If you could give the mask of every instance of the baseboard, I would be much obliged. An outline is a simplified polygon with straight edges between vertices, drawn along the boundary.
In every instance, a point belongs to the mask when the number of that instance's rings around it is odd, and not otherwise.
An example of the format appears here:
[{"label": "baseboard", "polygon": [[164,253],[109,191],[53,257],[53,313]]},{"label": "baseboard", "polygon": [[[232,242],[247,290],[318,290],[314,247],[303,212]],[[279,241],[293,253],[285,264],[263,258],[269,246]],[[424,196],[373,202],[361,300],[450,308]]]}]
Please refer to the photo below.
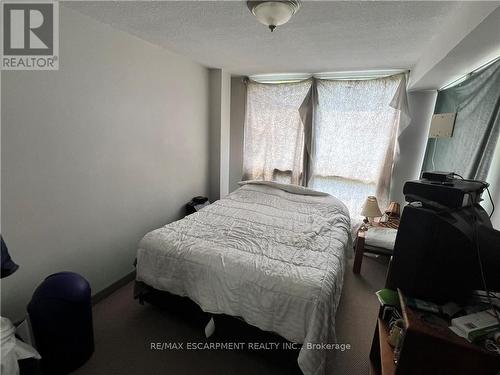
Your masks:
[{"label": "baseboard", "polygon": [[92,305],[94,305],[110,295],[117,290],[135,279],[136,274],[135,270],[125,276],[92,296]]}]

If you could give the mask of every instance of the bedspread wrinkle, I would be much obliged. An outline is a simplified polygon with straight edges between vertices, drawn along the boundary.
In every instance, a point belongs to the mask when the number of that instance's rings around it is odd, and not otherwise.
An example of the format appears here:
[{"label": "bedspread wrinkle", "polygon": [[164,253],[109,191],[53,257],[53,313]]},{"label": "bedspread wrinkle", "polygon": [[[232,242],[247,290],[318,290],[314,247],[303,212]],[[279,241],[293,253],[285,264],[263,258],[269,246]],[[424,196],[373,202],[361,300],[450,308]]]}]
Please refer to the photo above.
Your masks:
[{"label": "bedspread wrinkle", "polygon": [[344,205],[335,197],[294,194],[270,186],[247,184],[220,200],[185,218],[148,233],[140,242],[137,259],[137,279],[155,288],[192,299],[206,312],[226,314],[243,318],[246,322],[263,330],[275,332],[290,341],[303,344],[298,356],[298,364],[305,375],[323,375],[326,367],[326,349],[312,348],[311,343],[335,343],[335,316],[341,293],[346,258],[352,250],[351,244],[349,215]]}]

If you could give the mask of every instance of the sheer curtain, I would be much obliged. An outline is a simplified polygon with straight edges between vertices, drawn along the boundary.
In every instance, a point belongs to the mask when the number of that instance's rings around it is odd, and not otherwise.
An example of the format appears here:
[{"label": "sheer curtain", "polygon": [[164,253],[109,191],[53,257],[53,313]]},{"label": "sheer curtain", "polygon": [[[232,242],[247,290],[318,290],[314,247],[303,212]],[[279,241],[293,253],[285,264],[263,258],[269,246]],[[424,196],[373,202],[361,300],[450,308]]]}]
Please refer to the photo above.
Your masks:
[{"label": "sheer curtain", "polygon": [[250,80],[247,84],[247,98],[245,124],[243,179],[269,180],[310,186],[318,190],[328,192],[343,201],[348,208],[353,222],[360,218],[362,205],[369,194],[377,196],[382,211],[387,205],[393,164],[398,152],[397,139],[409,122],[405,74],[365,80],[334,80],[312,79],[291,83],[257,83]]},{"label": "sheer curtain", "polygon": [[302,184],[303,180],[304,148],[304,128],[299,110],[311,87],[312,80],[290,83],[282,83],[264,84],[251,81],[247,81],[247,97],[245,123],[243,166],[243,180],[251,179],[268,180],[297,184]]},{"label": "sheer curtain", "polygon": [[317,80],[317,102],[314,120],[312,175],[309,185],[318,190],[327,192],[337,197],[345,203],[349,210],[353,221],[360,218],[361,209],[366,197],[371,194],[377,196],[381,210],[387,206],[393,162],[397,154],[397,138],[409,121],[406,97],[406,83],[404,74],[390,77],[367,80],[349,80],[339,81]]}]

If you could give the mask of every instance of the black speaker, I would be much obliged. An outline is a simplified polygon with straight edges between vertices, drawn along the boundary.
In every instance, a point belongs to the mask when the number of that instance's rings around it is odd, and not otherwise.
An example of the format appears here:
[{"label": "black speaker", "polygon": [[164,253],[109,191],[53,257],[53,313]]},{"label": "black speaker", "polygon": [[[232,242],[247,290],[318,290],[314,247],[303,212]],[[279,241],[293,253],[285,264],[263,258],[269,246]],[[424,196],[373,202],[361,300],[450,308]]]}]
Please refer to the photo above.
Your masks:
[{"label": "black speaker", "polygon": [[187,216],[196,212],[207,205],[210,204],[208,197],[198,196],[193,198],[192,199],[192,200],[185,205],[185,212],[186,216]]}]

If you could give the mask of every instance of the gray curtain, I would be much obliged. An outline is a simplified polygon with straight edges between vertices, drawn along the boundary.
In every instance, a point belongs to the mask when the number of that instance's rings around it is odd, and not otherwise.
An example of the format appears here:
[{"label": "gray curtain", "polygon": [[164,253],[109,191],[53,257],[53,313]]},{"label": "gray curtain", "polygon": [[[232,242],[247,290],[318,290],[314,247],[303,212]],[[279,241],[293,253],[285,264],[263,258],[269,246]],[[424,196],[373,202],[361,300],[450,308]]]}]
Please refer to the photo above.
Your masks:
[{"label": "gray curtain", "polygon": [[455,172],[466,178],[486,180],[500,132],[500,59],[498,61],[473,75],[458,85],[439,92],[434,113],[457,113],[454,131],[451,138],[443,138],[429,139],[422,170],[426,171],[435,170]]}]

